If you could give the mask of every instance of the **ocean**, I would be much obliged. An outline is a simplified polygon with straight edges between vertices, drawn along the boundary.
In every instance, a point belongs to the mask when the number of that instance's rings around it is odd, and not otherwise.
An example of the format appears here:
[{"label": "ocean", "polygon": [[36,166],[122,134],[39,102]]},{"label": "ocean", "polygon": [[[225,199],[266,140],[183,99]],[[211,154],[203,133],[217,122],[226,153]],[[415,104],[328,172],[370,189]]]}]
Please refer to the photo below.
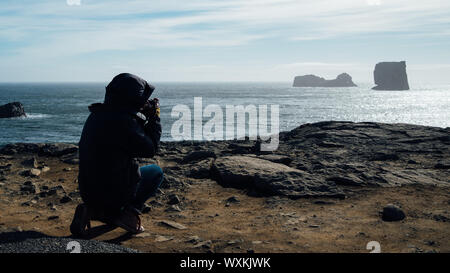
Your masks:
[{"label": "ocean", "polygon": [[[442,127],[450,127],[450,85],[413,85],[410,91],[374,91],[370,89],[373,85],[369,83],[357,83],[359,87],[347,88],[305,88],[291,87],[291,82],[283,83],[151,83],[157,87],[152,97],[160,98],[163,133],[162,140],[168,141],[173,140],[171,133],[172,124],[178,119],[171,116],[172,107],[182,103],[193,109],[194,97],[202,97],[204,107],[211,103],[222,106],[225,114],[225,105],[279,105],[279,122],[280,131],[286,131],[306,123],[332,120],[360,122],[364,121],[394,123],[406,123]],[[16,142],[78,142],[85,121],[89,113],[87,105],[103,101],[106,83],[0,83],[0,105],[19,100],[23,105],[29,117],[21,118],[0,119],[0,146]]]}]

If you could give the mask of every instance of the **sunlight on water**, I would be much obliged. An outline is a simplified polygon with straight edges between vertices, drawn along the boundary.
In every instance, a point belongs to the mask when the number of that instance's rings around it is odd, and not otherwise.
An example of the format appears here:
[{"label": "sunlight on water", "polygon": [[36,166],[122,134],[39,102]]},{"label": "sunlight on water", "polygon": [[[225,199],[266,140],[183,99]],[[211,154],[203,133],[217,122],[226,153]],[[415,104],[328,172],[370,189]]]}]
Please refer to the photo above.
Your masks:
[{"label": "sunlight on water", "polygon": [[[407,123],[443,127],[450,127],[450,85],[416,85],[409,91],[371,91],[372,84],[361,84],[354,88],[293,88],[290,83],[154,83],[156,89],[154,96],[159,97],[161,102],[161,116],[163,127],[163,140],[171,140],[170,131],[174,120],[170,115],[173,105],[186,104],[193,110],[194,97],[203,97],[203,108],[209,104],[219,104],[225,114],[225,105],[280,104],[280,131],[290,130],[302,124],[328,120],[385,122],[390,123]],[[89,113],[87,109],[89,104],[103,101],[105,83],[91,84],[70,84],[0,84],[0,105],[14,101],[23,102],[28,118],[0,119],[0,145],[11,142],[78,142],[82,127]]]}]

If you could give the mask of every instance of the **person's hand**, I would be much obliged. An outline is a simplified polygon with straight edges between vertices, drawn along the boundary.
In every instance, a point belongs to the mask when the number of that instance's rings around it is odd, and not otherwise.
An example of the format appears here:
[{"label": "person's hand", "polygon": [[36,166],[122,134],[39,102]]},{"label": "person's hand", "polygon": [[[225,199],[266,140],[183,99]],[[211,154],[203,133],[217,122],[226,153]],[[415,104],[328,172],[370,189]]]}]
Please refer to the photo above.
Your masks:
[{"label": "person's hand", "polygon": [[141,111],[142,115],[143,113],[147,119],[148,120],[156,118],[156,117],[159,118],[160,114],[159,98],[155,98],[151,100],[148,100]]}]

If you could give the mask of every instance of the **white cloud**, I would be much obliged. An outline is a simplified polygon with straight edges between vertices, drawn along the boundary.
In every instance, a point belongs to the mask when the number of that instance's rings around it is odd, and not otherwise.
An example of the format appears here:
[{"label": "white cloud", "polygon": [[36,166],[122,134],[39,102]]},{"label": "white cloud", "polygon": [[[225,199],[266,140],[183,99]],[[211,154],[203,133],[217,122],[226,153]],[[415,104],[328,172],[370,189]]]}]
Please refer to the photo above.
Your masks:
[{"label": "white cloud", "polygon": [[[49,2],[36,1],[32,6],[26,9],[16,4],[2,9],[20,12],[17,16],[3,16],[0,20],[3,26],[0,37],[10,40],[27,37],[30,33],[42,32],[50,36],[45,46],[53,43],[63,45],[67,42],[75,42],[80,39],[109,41],[114,43],[113,49],[125,49],[158,46],[230,46],[246,44],[257,39],[272,37],[296,41],[315,40],[354,34],[367,34],[379,32],[389,32],[420,33],[421,26],[448,22],[450,2],[435,0],[422,1],[418,0],[392,0],[385,3],[378,0],[319,0],[313,1],[295,0],[234,0],[228,1],[208,0],[179,1],[169,0],[159,1],[86,1],[76,10]],[[95,42],[90,46],[78,50],[87,51],[106,50],[111,49],[110,43]],[[435,32],[449,35],[445,28],[435,28]],[[66,0],[76,6],[81,0]],[[142,43],[146,41],[154,41],[151,43]]]},{"label": "white cloud", "polygon": [[72,6],[80,6],[81,4],[81,0],[66,0],[67,5]]},{"label": "white cloud", "polygon": [[382,1],[380,0],[367,0],[367,4],[370,6],[378,6],[382,4]]},{"label": "white cloud", "polygon": [[[0,7],[0,40],[2,44],[13,43],[14,47],[10,48],[8,55],[3,54],[0,70],[6,70],[19,64],[36,63],[58,63],[70,56],[84,55],[101,51],[128,52],[145,51],[150,52],[154,49],[171,49],[204,48],[217,47],[217,52],[224,48],[256,44],[263,47],[264,41],[269,40],[280,45],[291,44],[300,47],[308,41],[362,35],[369,35],[391,33],[395,35],[413,38],[424,37],[419,43],[433,43],[435,38],[450,37],[448,29],[450,1],[432,0],[339,0],[195,0],[185,1],[173,0],[131,1],[115,0],[106,1],[86,0],[73,0],[59,1],[39,0],[25,5],[19,1],[12,1]],[[341,70],[351,70],[359,65],[354,63],[339,63],[338,54],[333,54],[333,59],[318,59],[337,63],[303,61],[300,59],[272,61],[285,63],[261,68],[273,74],[279,75],[280,79],[288,73],[313,73],[334,74]],[[187,64],[179,70],[206,71],[214,71],[219,72],[233,68],[220,68],[213,64],[201,65],[211,60],[199,60],[199,64]],[[121,69],[122,64],[115,60],[108,64],[113,69]],[[237,77],[246,71],[242,70],[230,76]],[[259,69],[256,65],[250,69]],[[275,47],[269,50],[279,50]],[[132,67],[131,63],[126,66]]]}]

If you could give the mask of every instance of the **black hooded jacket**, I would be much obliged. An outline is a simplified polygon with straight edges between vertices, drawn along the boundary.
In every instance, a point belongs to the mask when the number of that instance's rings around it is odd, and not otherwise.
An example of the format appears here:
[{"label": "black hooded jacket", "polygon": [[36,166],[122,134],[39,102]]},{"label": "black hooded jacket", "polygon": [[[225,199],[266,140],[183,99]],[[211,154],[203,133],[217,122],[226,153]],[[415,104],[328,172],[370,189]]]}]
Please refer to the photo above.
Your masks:
[{"label": "black hooded jacket", "polygon": [[134,158],[143,157],[153,157],[158,149],[161,133],[161,126],[158,116],[150,120],[145,120],[136,115],[138,111],[148,99],[155,88],[144,80],[132,74],[125,73],[116,76],[106,88],[105,102],[91,105],[89,109],[91,113],[85,123],[79,144],[79,174],[78,178],[80,193],[83,201],[89,205],[113,210],[119,209],[132,199],[135,193],[136,186],[140,179],[139,167]]}]

